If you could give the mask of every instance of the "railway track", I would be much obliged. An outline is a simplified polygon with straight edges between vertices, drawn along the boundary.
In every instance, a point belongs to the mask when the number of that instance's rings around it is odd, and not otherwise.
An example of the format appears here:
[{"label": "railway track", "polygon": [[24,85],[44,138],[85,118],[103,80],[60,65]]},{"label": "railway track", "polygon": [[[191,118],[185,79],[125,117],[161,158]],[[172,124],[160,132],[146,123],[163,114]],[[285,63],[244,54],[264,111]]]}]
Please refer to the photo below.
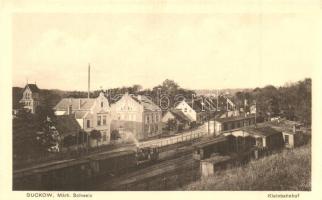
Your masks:
[{"label": "railway track", "polygon": [[191,154],[187,154],[175,159],[168,160],[146,167],[143,168],[133,172],[104,182],[97,186],[95,186],[91,189],[98,190],[116,190],[121,187],[125,185],[135,184],[136,182],[140,182],[153,177],[160,176],[163,174],[191,166],[195,165],[197,163],[193,159]]}]

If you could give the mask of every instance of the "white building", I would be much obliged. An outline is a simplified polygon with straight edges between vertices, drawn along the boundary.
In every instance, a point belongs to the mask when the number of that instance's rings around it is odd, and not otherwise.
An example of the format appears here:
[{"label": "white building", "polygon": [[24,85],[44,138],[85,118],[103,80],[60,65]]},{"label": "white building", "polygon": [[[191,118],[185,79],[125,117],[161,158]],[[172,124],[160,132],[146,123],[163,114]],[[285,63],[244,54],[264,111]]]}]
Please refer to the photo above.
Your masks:
[{"label": "white building", "polygon": [[197,112],[184,100],[180,102],[175,108],[175,109],[180,110],[181,110],[183,114],[184,114],[190,119],[193,121],[196,121],[197,119]]},{"label": "white building", "polygon": [[18,102],[22,103],[24,108],[28,110],[30,110],[31,113],[35,113],[37,108],[40,104],[40,91],[36,84],[27,84],[24,89],[23,92],[23,96],[21,100]]},{"label": "white building", "polygon": [[94,129],[100,131],[102,135],[102,138],[98,145],[108,144],[110,141],[110,135],[111,117],[110,106],[108,100],[101,91],[101,94],[96,98],[63,98],[54,108],[56,115],[74,115],[81,128],[88,133]]}]

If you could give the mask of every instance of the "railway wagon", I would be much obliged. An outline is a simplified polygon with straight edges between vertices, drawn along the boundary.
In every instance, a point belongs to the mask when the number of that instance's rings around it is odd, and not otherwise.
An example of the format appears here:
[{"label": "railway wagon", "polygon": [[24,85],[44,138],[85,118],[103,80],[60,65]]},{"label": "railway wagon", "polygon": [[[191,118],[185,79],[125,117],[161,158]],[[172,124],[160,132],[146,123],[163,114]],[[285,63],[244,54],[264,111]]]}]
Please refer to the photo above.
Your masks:
[{"label": "railway wagon", "polygon": [[42,175],[41,181],[43,186],[45,190],[78,190],[86,188],[86,182],[91,178],[92,174],[92,170],[90,164],[88,160],[79,160],[73,161],[68,163],[57,166],[50,167],[40,171],[39,173]]},{"label": "railway wagon", "polygon": [[115,153],[109,153],[104,155],[100,155],[93,157],[90,158],[90,164],[95,176],[101,176],[105,175],[109,176],[113,176],[117,174],[124,173],[136,167],[136,158],[135,156],[136,152],[134,151],[124,151]]},{"label": "railway wagon", "polygon": [[85,185],[86,181],[91,177],[91,169],[88,160],[79,160],[77,161],[73,161],[51,165],[49,166],[32,169],[22,172],[14,173],[13,180],[13,189],[16,190],[67,190],[74,189],[72,190],[82,189]]},{"label": "railway wagon", "polygon": [[13,190],[39,190],[39,189],[41,186],[41,176],[33,173],[31,172],[21,172],[17,173],[14,173],[13,176]]}]

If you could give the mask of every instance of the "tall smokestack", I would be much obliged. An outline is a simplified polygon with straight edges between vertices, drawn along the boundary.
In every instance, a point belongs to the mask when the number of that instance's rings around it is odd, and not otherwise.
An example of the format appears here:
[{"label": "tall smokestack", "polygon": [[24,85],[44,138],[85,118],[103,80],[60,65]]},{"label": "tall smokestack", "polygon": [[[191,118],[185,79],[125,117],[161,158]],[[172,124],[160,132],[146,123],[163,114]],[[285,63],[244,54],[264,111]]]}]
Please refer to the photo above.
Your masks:
[{"label": "tall smokestack", "polygon": [[88,66],[88,98],[90,98],[90,63]]}]

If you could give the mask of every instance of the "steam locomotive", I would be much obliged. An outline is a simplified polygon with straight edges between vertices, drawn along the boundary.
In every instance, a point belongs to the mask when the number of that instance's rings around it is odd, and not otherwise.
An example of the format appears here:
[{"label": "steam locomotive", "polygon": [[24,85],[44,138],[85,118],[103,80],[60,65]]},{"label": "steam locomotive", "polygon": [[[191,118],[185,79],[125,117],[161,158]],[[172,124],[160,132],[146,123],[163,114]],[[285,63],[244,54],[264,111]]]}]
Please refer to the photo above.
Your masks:
[{"label": "steam locomotive", "polygon": [[137,148],[136,157],[136,162],[137,166],[142,165],[149,163],[153,163],[157,161],[159,158],[159,148],[155,146],[153,147]]}]

